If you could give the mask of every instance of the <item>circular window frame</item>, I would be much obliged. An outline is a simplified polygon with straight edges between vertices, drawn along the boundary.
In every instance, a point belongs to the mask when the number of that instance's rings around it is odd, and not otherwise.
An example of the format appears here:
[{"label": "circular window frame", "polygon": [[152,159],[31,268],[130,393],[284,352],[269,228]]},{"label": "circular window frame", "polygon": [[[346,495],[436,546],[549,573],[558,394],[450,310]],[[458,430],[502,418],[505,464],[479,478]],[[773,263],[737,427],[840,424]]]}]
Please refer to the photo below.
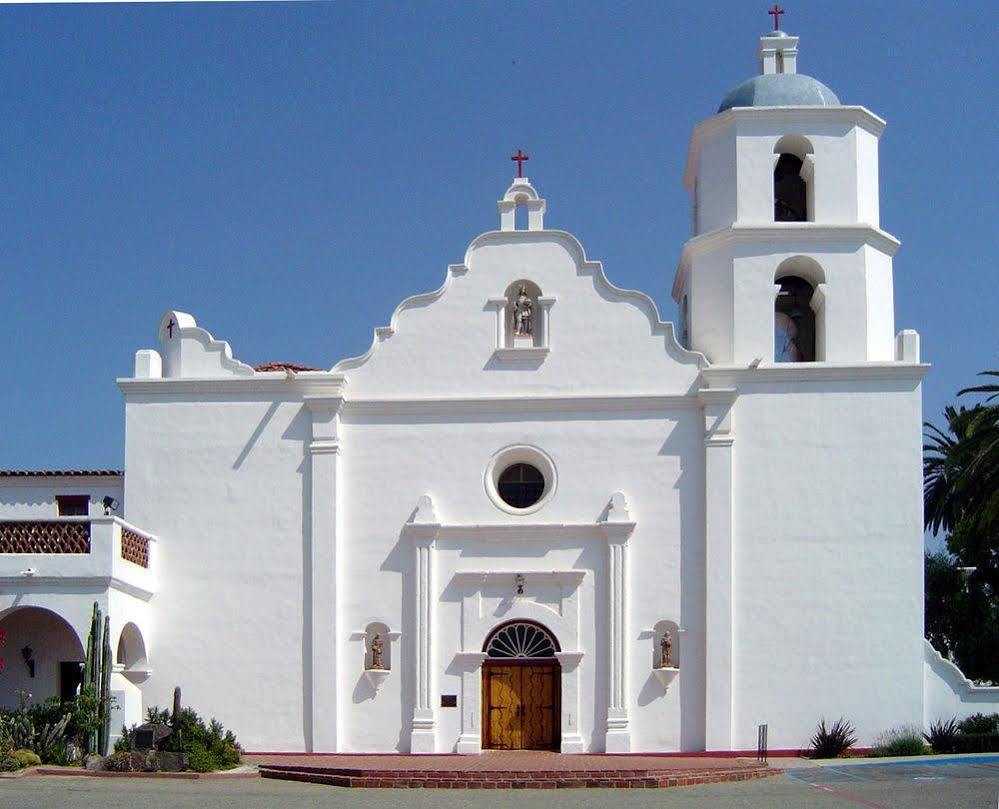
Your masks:
[{"label": "circular window frame", "polygon": [[[550,501],[557,488],[557,473],[555,465],[551,457],[537,447],[517,444],[504,447],[492,456],[486,468],[484,476],[484,484],[487,495],[496,507],[506,513],[514,515],[528,515],[537,511]],[[517,508],[504,501],[498,490],[498,481],[501,474],[509,467],[518,463],[528,464],[540,470],[545,482],[544,489],[539,500],[527,508]]]}]

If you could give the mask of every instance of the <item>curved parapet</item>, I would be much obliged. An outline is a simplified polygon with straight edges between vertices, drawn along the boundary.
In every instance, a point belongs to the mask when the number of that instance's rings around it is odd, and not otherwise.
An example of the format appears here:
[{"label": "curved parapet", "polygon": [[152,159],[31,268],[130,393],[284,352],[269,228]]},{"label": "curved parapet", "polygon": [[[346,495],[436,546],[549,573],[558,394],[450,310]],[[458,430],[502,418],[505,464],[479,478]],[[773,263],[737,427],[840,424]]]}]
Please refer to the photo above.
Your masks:
[{"label": "curved parapet", "polygon": [[169,309],[161,318],[158,329],[158,337],[162,359],[162,376],[168,378],[188,377],[205,378],[253,376],[254,371],[252,367],[234,358],[228,342],[216,339],[205,329],[198,327],[194,317],[189,314]]},{"label": "curved parapet", "polygon": [[[357,391],[388,393],[388,389],[438,395],[462,392],[489,396],[491,387],[509,386],[513,380],[482,371],[507,371],[504,352],[510,353],[505,292],[513,282],[534,284],[545,294],[536,301],[542,328],[547,310],[558,301],[557,314],[552,321],[550,353],[545,329],[544,351],[517,349],[529,356],[519,370],[535,367],[536,376],[518,375],[520,390],[535,386],[549,390],[577,387],[580,379],[592,376],[608,389],[623,392],[665,390],[684,394],[697,373],[709,364],[704,355],[684,348],[678,341],[672,323],[661,319],[653,299],[641,292],[619,288],[608,280],[600,262],[588,260],[580,242],[568,232],[554,230],[488,231],[471,241],[463,263],[450,265],[442,285],[434,291],[405,298],[393,312],[389,325],[376,329],[371,346],[364,354],[339,361],[332,371],[364,370],[363,375],[350,375]],[[377,367],[366,367],[378,355]],[[418,373],[421,367],[433,373]],[[646,342],[649,337],[662,344]]]},{"label": "curved parapet", "polygon": [[[663,336],[666,353],[679,363],[693,365],[700,369],[709,366],[707,358],[702,353],[685,349],[677,340],[673,322],[661,320],[656,304],[652,298],[642,291],[620,288],[609,281],[600,261],[588,259],[581,243],[572,233],[559,230],[548,230],[536,235],[563,240],[576,264],[578,274],[591,277],[595,290],[606,299],[630,303],[647,317],[652,335]],[[473,250],[492,241],[509,237],[508,233],[491,231],[482,234],[472,241],[466,253],[465,262],[467,267]]]},{"label": "curved parapet", "polygon": [[924,640],[924,724],[955,717],[961,719],[977,713],[999,713],[999,686],[977,686],[951,661],[943,657],[928,641]]}]

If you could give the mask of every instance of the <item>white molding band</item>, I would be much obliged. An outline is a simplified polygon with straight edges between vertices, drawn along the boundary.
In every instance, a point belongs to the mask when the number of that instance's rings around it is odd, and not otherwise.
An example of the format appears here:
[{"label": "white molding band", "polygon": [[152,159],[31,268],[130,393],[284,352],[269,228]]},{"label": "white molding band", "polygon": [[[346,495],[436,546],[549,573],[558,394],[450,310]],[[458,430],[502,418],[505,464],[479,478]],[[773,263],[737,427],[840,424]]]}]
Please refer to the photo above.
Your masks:
[{"label": "white molding band", "polygon": [[[876,362],[860,364],[834,364],[822,362],[762,364],[754,369],[744,366],[716,366],[701,370],[701,378],[713,388],[731,388],[738,384],[781,382],[791,383],[854,380],[893,380],[917,382],[923,378],[931,366],[927,364],[895,362]],[[703,388],[699,395],[704,393]]]}]

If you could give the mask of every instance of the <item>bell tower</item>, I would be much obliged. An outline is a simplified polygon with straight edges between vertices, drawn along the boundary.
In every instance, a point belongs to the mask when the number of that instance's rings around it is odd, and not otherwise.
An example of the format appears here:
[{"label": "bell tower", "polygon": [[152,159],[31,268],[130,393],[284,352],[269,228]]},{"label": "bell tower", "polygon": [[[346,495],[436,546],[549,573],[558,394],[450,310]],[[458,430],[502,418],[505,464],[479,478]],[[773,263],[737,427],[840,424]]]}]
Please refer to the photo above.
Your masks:
[{"label": "bell tower", "polygon": [[894,330],[892,260],[900,242],[880,228],[878,190],[878,141],[886,123],[862,106],[843,105],[830,89],[817,80],[797,72],[798,38],[777,29],[760,37],[758,51],[759,74],[732,89],[721,102],[717,114],[697,125],[692,133],[684,182],[692,202],[692,236],[684,245],[672,293],[679,306],[681,339],[687,347],[703,352],[713,364],[736,365],[800,362],[855,363],[919,359],[896,345]]}]

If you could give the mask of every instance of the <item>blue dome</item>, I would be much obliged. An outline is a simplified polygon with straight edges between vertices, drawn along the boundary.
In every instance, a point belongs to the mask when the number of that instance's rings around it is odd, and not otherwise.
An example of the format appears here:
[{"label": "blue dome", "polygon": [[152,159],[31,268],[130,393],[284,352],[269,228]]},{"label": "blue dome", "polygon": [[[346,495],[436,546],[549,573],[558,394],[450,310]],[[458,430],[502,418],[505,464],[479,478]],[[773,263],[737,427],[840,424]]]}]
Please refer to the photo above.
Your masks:
[{"label": "blue dome", "polygon": [[734,107],[795,106],[839,106],[840,102],[836,95],[826,86],[817,80],[804,74],[792,73],[775,73],[755,76],[732,89],[723,99],[718,109],[719,113]]}]

